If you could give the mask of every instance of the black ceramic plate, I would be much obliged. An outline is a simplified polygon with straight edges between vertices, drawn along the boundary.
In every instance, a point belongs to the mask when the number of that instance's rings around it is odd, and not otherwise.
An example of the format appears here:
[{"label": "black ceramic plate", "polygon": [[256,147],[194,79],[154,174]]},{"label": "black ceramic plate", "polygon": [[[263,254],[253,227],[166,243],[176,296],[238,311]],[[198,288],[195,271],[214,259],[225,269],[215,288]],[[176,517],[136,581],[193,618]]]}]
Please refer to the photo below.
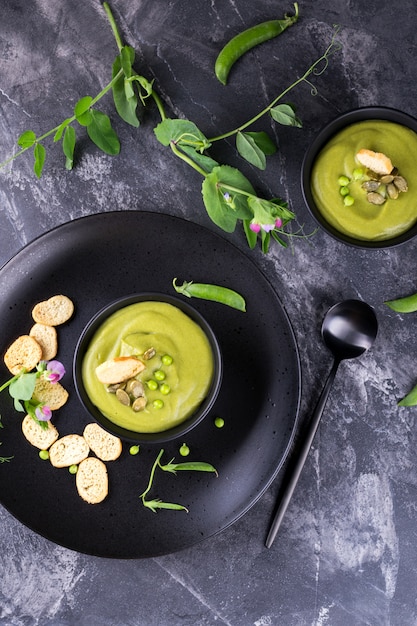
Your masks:
[{"label": "black ceramic plate", "polygon": [[[37,450],[24,439],[20,427],[22,415],[13,410],[9,393],[1,393],[0,408],[4,427],[0,432],[1,456],[15,455],[11,462],[0,464],[0,502],[19,520],[35,531],[56,543],[78,551],[103,557],[136,558],[162,555],[188,547],[226,528],[246,512],[262,495],[275,477],[288,451],[297,419],[300,395],[300,368],[297,348],[289,321],[272,286],[250,259],[223,238],[204,228],[185,220],[157,213],[123,211],[88,216],[58,227],[29,244],[0,270],[1,353],[18,335],[30,331],[32,305],[55,294],[64,293],[73,299],[76,311],[72,321],[59,328],[59,358],[67,367],[67,374],[62,382],[71,395],[68,403],[56,414],[54,420],[60,434],[80,433],[90,420],[77,398],[71,376],[72,357],[78,337],[90,318],[113,299],[135,292],[150,291],[173,293],[172,279],[217,283],[233,288],[243,294],[247,302],[247,313],[242,313],[216,303],[193,299],[193,304],[206,318],[217,335],[224,358],[224,374],[222,388],[211,414],[185,438],[191,452],[187,460],[206,461],[217,467],[219,476],[194,472],[184,472],[174,475],[158,471],[151,496],[185,505],[190,513],[162,510],[155,514],[144,508],[139,497],[147,484],[150,469],[161,447],[157,445],[142,446],[138,456],[130,456],[126,443],[121,457],[113,463],[107,463],[110,489],[108,498],[100,505],[88,505],[77,495],[74,476],[65,469],[54,469],[49,462],[40,460]],[[175,440],[166,444],[163,459],[167,462],[173,457],[180,462],[179,447],[184,442]],[[213,421],[218,415],[226,422],[222,429],[215,428]],[[0,382],[9,377],[1,359]]]}]

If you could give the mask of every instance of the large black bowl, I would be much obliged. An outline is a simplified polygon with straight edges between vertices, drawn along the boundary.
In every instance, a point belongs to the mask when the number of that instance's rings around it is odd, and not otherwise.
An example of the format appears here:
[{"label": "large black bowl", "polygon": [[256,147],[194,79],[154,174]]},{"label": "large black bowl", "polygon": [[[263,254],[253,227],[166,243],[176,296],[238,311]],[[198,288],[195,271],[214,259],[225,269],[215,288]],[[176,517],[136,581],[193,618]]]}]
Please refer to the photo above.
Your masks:
[{"label": "large black bowl", "polygon": [[342,114],[329,123],[320,131],[307,150],[303,160],[301,172],[301,184],[304,200],[311,215],[321,228],[334,238],[347,244],[361,248],[374,248],[378,249],[396,246],[412,239],[417,233],[417,223],[404,233],[389,239],[377,241],[356,239],[342,233],[328,223],[321,213],[314,200],[311,188],[311,176],[314,163],[320,151],[333,136],[349,125],[366,120],[387,120],[407,127],[417,133],[417,119],[401,111],[386,107],[363,107]]},{"label": "large black bowl", "polygon": [[[76,390],[81,402],[93,419],[109,432],[125,440],[140,443],[163,443],[181,437],[200,423],[209,412],[215,402],[221,386],[223,368],[221,352],[214,332],[203,316],[192,306],[187,302],[175,297],[158,293],[141,293],[123,297],[111,303],[98,312],[89,322],[81,334],[74,353],[73,372]],[[156,301],[168,303],[178,308],[201,327],[208,339],[212,350],[214,362],[214,373],[207,396],[192,414],[181,423],[174,427],[161,432],[153,433],[143,433],[132,431],[117,425],[109,419],[93,404],[84,387],[82,375],[82,362],[89,345],[95,333],[108,317],[120,309],[136,303],[145,301]]]}]

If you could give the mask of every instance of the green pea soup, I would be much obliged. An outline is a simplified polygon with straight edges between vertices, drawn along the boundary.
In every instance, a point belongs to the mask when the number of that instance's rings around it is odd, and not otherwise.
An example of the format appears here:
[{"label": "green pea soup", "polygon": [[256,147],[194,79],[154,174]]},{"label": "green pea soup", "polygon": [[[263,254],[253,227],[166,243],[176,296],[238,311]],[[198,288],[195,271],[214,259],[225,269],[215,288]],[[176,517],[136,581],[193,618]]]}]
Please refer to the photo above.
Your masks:
[{"label": "green pea soup", "polygon": [[[187,315],[174,305],[157,301],[142,301],[124,307],[109,316],[94,334],[88,346],[82,362],[82,377],[85,390],[91,401],[105,417],[118,426],[139,433],[158,433],[177,426],[191,416],[208,394],[214,374],[214,359],[210,343],[203,329]],[[147,405],[142,411],[136,412],[129,406],[123,405],[97,378],[95,373],[96,367],[105,361],[120,356],[134,356],[142,360],[146,368],[137,378],[144,383]],[[149,361],[143,358],[144,353],[153,348],[156,354]],[[147,384],[150,380],[158,382],[156,389],[150,389]],[[162,359],[167,354],[172,359]]]},{"label": "green pea soup", "polygon": [[[417,222],[417,175],[415,165],[417,157],[417,134],[405,126],[385,120],[368,120],[351,124],[337,133],[321,150],[314,162],[311,175],[311,191],[318,210],[329,224],[342,234],[364,241],[381,241],[390,239],[402,234],[411,228]],[[387,199],[382,206],[369,203],[361,186],[363,181],[354,179],[354,170],[360,166],[355,158],[358,151],[363,148],[384,153],[407,181],[408,191],[400,194],[397,199]],[[337,179],[343,175],[350,179],[349,193],[354,199],[352,206],[345,206]]]}]

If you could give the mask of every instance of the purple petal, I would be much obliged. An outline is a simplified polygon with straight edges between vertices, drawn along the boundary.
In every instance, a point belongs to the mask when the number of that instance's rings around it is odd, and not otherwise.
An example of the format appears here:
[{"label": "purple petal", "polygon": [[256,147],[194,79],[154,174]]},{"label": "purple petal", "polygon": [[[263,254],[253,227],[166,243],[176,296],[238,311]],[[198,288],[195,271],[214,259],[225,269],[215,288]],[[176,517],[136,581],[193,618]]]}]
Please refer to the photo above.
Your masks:
[{"label": "purple petal", "polygon": [[262,225],[262,229],[266,232],[269,232],[275,228],[275,224],[264,224],[266,225]]},{"label": "purple petal", "polygon": [[44,405],[40,406],[35,409],[35,413],[38,420],[43,421],[48,421],[50,420],[52,416],[52,412],[50,408],[48,406]]},{"label": "purple petal", "polygon": [[281,228],[283,224],[283,222],[281,218],[277,218],[275,222],[275,227],[277,228]]},{"label": "purple petal", "polygon": [[56,383],[64,376],[65,372],[65,368],[62,363],[56,360],[53,360],[48,362],[46,369],[46,376],[48,380],[52,383]]},{"label": "purple petal", "polygon": [[259,224],[255,223],[251,223],[250,226],[249,226],[252,231],[256,233],[259,233],[261,228]]}]

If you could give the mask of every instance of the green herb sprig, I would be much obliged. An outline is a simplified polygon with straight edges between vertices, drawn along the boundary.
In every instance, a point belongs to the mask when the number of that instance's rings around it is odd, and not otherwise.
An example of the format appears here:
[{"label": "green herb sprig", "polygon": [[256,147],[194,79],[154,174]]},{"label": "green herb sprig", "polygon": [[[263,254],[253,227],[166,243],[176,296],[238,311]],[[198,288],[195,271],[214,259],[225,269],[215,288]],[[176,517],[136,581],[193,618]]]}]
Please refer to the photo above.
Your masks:
[{"label": "green herb sprig", "polygon": [[150,491],[153,485],[156,470],[159,466],[161,470],[175,474],[179,471],[198,471],[211,472],[217,475],[217,471],[211,464],[203,462],[194,462],[174,463],[174,458],[168,463],[164,465],[160,462],[165,449],[161,449],[152,466],[147,487],[140,497],[144,506],[155,512],[159,509],[184,510],[188,513],[188,509],[184,506],[180,504],[162,501],[161,499],[146,499],[146,497]]},{"label": "green herb sprig", "polygon": [[51,130],[39,136],[32,130],[25,131],[18,139],[19,151],[0,164],[0,169],[28,150],[33,149],[34,171],[37,177],[41,178],[46,158],[46,151],[43,141],[53,135],[53,142],[61,142],[67,169],[73,169],[76,140],[75,124],[85,128],[90,139],[106,154],[115,155],[120,152],[120,142],[108,116],[99,110],[95,105],[111,90],[117,114],[128,124],[136,127],[140,125],[137,109],[146,107],[150,100],[155,104],[162,120],[154,129],[155,136],[161,144],[170,148],[173,154],[189,165],[203,177],[202,190],[203,203],[211,220],[223,231],[230,233],[234,231],[238,222],[242,223],[249,247],[253,249],[260,239],[262,251],[267,253],[272,238],[284,248],[288,245],[284,237],[305,237],[302,231],[291,232],[285,228],[297,217],[288,207],[288,203],[279,198],[265,199],[258,196],[249,180],[237,168],[220,164],[208,155],[207,151],[215,142],[234,137],[237,151],[243,159],[262,170],[266,168],[266,157],[276,152],[276,145],[266,132],[249,132],[250,127],[266,114],[281,125],[301,128],[302,124],[296,113],[293,105],[279,102],[300,83],[310,84],[313,96],[318,92],[308,79],[312,75],[318,76],[327,69],[330,56],[341,47],[336,40],[337,29],[324,53],[296,80],[276,97],[269,105],[245,123],[232,130],[210,139],[190,120],[168,118],[163,103],[153,84],[134,70],[135,52],[133,48],[123,44],[109,4],[105,2],[103,6],[113,32],[119,52],[113,64],[111,81],[94,97],[84,96],[76,104],[72,115]]}]

